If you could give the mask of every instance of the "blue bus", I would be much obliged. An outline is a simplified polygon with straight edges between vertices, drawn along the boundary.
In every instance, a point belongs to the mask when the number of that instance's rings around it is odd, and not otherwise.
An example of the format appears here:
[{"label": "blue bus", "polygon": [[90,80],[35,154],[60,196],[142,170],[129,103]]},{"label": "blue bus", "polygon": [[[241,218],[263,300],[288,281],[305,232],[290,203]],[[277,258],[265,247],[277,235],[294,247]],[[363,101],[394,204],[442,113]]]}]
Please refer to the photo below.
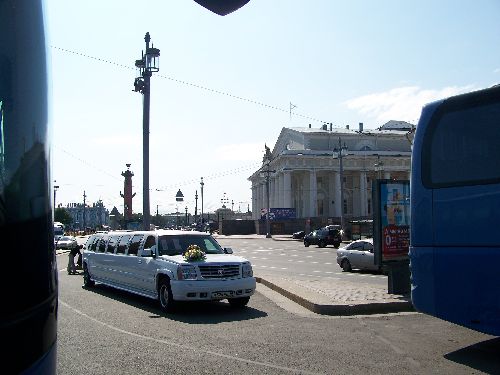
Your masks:
[{"label": "blue bus", "polygon": [[417,310],[487,334],[500,335],[500,84],[491,88],[465,94],[432,103],[424,107],[415,135],[412,154],[410,256],[412,300]]}]

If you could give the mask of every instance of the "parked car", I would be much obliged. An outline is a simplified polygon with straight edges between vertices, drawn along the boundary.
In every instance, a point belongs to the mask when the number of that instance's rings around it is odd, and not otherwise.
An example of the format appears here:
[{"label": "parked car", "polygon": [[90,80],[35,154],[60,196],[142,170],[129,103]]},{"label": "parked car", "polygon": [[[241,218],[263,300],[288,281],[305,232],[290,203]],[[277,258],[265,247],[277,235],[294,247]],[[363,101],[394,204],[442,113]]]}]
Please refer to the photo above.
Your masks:
[{"label": "parked car", "polygon": [[305,235],[305,231],[301,230],[303,231],[299,231],[292,234],[292,238],[296,239],[300,239],[304,238]]},{"label": "parked car", "polygon": [[63,249],[70,250],[76,248],[78,245],[76,238],[71,236],[61,236],[56,242],[56,249]]},{"label": "parked car", "polygon": [[320,247],[325,247],[328,245],[332,245],[338,249],[342,241],[342,231],[339,226],[335,226],[331,225],[333,226],[328,226],[315,230],[304,237],[304,246],[307,247],[311,245],[317,245]]},{"label": "parked car", "polygon": [[351,242],[350,244],[337,250],[337,262],[344,272],[350,272],[354,269],[380,271],[380,267],[374,263],[374,252],[373,239],[364,239]]}]

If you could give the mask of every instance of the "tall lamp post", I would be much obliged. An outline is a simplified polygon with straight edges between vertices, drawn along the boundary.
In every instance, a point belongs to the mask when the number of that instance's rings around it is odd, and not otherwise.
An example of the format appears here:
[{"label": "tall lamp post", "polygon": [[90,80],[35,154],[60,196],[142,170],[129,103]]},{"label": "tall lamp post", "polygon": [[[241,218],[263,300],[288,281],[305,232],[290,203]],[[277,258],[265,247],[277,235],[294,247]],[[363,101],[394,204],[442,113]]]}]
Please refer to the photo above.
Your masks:
[{"label": "tall lamp post", "polygon": [[186,226],[189,225],[188,220],[188,208],[186,205],[185,210],[185,220]]},{"label": "tall lamp post", "polygon": [[195,220],[195,224],[197,224],[197,210],[198,196],[197,189],[195,192]]},{"label": "tall lamp post", "polygon": [[203,177],[201,177],[201,183],[200,181],[201,191],[201,223],[203,227],[203,219],[204,221],[203,212],[204,207],[203,192],[204,186]]},{"label": "tall lamp post", "polygon": [[[53,189],[54,187],[54,214],[55,216],[55,211],[57,206],[56,205],[56,193],[59,188],[59,186],[58,185],[54,185]],[[56,182],[55,180],[54,183]]]},{"label": "tall lamp post", "polygon": [[134,82],[134,91],[139,92],[143,95],[143,222],[144,230],[150,230],[150,210],[149,187],[149,129],[150,107],[150,79],[153,72],[159,72],[159,62],[160,50],[149,45],[151,39],[148,31],[144,39],[146,43],[146,52],[142,51],[142,55],[141,59],[135,61],[135,66],[137,67],[139,75]]},{"label": "tall lamp post", "polygon": [[342,147],[342,142],[339,136],[338,143],[338,148],[335,148],[333,152],[334,157],[339,159],[340,186],[341,201],[340,203],[341,225],[341,229],[344,230],[344,190],[343,161],[343,157],[347,156],[347,148],[345,144]]},{"label": "tall lamp post", "polygon": [[269,198],[270,193],[269,189],[270,181],[270,174],[275,172],[274,170],[270,170],[270,165],[272,157],[271,153],[269,148],[265,144],[265,154],[263,160],[263,166],[265,169],[261,171],[261,176],[265,178],[266,184],[266,238],[270,238],[272,237],[270,229],[270,196]]}]

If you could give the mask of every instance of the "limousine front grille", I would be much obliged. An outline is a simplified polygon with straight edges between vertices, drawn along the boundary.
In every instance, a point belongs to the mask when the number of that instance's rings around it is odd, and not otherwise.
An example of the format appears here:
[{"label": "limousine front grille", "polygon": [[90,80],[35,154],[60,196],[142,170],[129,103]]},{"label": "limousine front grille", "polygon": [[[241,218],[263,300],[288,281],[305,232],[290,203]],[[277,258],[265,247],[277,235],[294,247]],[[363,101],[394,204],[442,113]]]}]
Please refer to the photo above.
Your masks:
[{"label": "limousine front grille", "polygon": [[200,272],[202,277],[206,279],[214,279],[225,278],[238,277],[240,274],[240,265],[199,265]]}]

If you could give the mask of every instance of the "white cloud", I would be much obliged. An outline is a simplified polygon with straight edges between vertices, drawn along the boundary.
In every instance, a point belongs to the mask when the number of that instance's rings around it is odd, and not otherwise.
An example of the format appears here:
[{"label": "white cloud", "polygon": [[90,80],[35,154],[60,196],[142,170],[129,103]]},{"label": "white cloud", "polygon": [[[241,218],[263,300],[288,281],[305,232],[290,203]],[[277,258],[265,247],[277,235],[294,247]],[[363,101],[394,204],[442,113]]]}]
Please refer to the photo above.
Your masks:
[{"label": "white cloud", "polygon": [[349,109],[356,110],[360,113],[373,119],[381,125],[390,120],[400,120],[415,123],[420,116],[421,110],[426,103],[473,90],[475,86],[470,85],[461,87],[455,86],[447,87],[437,90],[426,90],[416,86],[399,87],[387,91],[370,94],[348,100],[344,103]]}]

